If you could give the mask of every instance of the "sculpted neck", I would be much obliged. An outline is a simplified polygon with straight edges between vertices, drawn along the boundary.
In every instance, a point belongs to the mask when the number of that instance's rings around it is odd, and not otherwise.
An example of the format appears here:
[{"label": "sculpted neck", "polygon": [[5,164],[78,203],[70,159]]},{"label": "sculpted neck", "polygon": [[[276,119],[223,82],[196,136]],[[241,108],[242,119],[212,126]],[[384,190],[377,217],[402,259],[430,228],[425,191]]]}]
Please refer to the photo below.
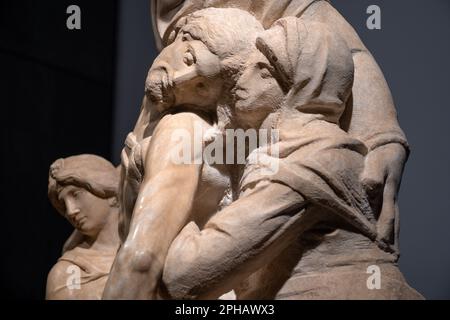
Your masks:
[{"label": "sculpted neck", "polygon": [[103,229],[99,233],[96,238],[86,238],[85,244],[88,249],[104,252],[114,252],[118,249],[120,242],[118,231],[118,219],[119,217],[118,212],[118,208],[113,208]]}]

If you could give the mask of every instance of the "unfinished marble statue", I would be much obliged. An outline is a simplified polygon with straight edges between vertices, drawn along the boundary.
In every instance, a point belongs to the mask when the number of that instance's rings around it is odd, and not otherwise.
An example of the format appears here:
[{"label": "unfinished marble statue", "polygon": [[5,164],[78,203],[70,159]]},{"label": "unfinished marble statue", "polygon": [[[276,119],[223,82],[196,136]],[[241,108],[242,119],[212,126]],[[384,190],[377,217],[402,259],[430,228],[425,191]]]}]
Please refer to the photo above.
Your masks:
[{"label": "unfinished marble statue", "polygon": [[[390,92],[379,68],[354,31],[327,1],[299,0],[295,1],[157,0],[153,2],[154,24],[163,50],[150,69],[146,84],[146,95],[135,129],[127,138],[122,156],[120,232],[123,244],[114,263],[104,294],[105,299],[129,298],[134,299],[215,299],[231,290],[235,291],[237,299],[421,299],[420,295],[407,284],[398,268],[398,218],[397,193],[408,152],[406,139],[398,124]],[[244,147],[247,163],[212,162],[205,159],[205,151],[229,132],[238,129],[276,132],[276,138],[257,148]],[[181,130],[188,133],[189,162],[173,162],[173,151],[180,143],[172,138]],[[369,285],[367,272],[375,267],[382,281],[375,289]],[[236,153],[244,146],[234,145],[232,149],[224,148],[225,154]]]},{"label": "unfinished marble statue", "polygon": [[[121,234],[125,235],[123,245],[114,264],[105,292],[105,298],[145,298],[156,297],[167,252],[172,242],[186,224],[191,221],[202,227],[231,197],[230,184],[232,167],[216,163],[209,164],[202,161],[203,149],[214,137],[215,132],[220,131],[218,117],[224,123],[228,116],[218,114],[218,106],[226,107],[233,98],[229,93],[233,88],[233,81],[248,54],[253,50],[257,35],[263,28],[257,20],[246,12],[235,9],[222,10],[210,10],[194,14],[179,24],[180,31],[173,43],[164,50],[155,61],[149,73],[146,84],[147,92],[140,117],[133,133],[128,136],[122,156],[122,208]],[[189,139],[195,143],[199,140],[201,147],[197,150],[193,148],[190,161],[178,164],[173,161],[171,155],[179,142],[172,140],[174,133],[184,130],[189,133]],[[208,34],[203,32],[203,23],[216,30]],[[246,33],[240,36],[234,26],[246,27]],[[195,127],[199,127],[200,135],[195,133]],[[149,116],[150,111],[157,116]]]},{"label": "unfinished marble statue", "polygon": [[119,173],[111,163],[100,157],[93,155],[79,155],[57,160],[50,167],[48,192],[50,200],[59,213],[71,223],[75,230],[63,247],[63,253],[51,270],[47,280],[46,299],[53,300],[71,299],[76,300],[96,300],[101,299],[105,284],[120,243],[118,233],[118,207],[117,190],[119,183]]}]

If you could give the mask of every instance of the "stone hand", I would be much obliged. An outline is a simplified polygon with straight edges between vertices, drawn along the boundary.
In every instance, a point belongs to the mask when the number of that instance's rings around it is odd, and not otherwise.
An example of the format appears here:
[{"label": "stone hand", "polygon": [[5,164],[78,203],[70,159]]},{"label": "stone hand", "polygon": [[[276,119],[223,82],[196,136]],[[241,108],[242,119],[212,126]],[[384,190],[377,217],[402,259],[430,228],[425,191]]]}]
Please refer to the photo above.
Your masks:
[{"label": "stone hand", "polygon": [[378,215],[377,227],[378,239],[390,244],[394,244],[396,231],[398,223],[398,207],[397,198],[403,171],[408,156],[405,149],[402,145],[395,143],[382,146],[370,151],[366,157],[364,170],[361,177],[362,182],[371,200],[372,207]]}]

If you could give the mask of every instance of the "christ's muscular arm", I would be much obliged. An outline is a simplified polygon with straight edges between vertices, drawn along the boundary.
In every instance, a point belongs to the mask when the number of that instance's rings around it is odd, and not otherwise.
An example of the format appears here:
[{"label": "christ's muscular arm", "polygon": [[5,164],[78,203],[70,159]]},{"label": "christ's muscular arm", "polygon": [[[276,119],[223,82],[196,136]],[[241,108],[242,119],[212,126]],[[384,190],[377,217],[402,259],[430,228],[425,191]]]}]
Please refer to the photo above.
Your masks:
[{"label": "christ's muscular arm", "polygon": [[189,221],[197,187],[199,182],[202,165],[195,163],[194,159],[201,155],[191,153],[192,161],[186,164],[175,163],[172,158],[173,152],[178,146],[180,142],[173,139],[175,132],[188,134],[191,142],[194,142],[194,123],[202,123],[206,128],[208,124],[201,118],[191,112],[165,116],[156,127],[145,158],[145,174],[135,206],[128,235],[115,260],[104,294],[103,299],[156,299],[156,290],[162,275],[165,259],[170,245],[179,232]]}]

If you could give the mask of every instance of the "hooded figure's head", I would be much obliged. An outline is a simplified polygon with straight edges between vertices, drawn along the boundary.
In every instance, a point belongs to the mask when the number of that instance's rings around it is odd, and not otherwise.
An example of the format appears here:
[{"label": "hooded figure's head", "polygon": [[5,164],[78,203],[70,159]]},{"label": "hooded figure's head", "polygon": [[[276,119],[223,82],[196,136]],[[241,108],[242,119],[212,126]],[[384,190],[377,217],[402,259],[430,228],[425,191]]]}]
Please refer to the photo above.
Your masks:
[{"label": "hooded figure's head", "polygon": [[344,39],[338,34],[329,29],[327,25],[317,22],[304,24],[302,20],[294,17],[288,17],[277,21],[272,28],[261,34],[256,43],[257,48],[263,53],[273,68],[273,74],[286,95],[283,105],[288,108],[292,108],[304,113],[317,114],[321,115],[323,120],[337,124],[345,109],[347,101],[352,91],[354,72],[354,65],[351,51]]}]

